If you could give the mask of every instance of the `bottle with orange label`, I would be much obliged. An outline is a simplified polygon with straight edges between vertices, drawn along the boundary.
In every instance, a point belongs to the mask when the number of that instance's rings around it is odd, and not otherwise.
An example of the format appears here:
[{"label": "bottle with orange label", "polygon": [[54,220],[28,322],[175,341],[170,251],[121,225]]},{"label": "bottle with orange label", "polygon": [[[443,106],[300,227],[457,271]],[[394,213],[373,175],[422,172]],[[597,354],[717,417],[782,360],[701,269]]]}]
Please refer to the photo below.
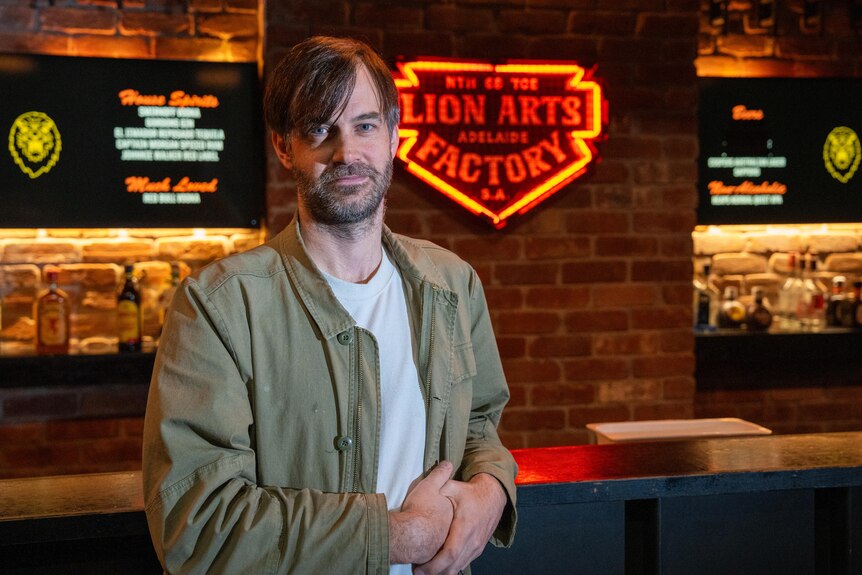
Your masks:
[{"label": "bottle with orange label", "polygon": [[133,265],[127,264],[125,268],[125,281],[117,299],[118,352],[136,352],[141,350],[142,334],[142,312],[140,292],[135,279]]},{"label": "bottle with orange label", "polygon": [[69,350],[70,328],[70,307],[68,294],[58,288],[58,271],[49,269],[46,274],[49,285],[48,290],[37,299],[34,306],[34,315],[36,322],[36,350],[39,355],[56,354],[67,354]]}]

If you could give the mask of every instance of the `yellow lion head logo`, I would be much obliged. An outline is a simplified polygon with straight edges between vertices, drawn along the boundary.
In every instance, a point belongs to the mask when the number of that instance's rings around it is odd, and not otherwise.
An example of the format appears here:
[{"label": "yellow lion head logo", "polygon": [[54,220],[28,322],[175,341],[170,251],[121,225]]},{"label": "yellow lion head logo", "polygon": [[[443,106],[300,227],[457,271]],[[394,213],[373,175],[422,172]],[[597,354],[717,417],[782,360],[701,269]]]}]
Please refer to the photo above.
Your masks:
[{"label": "yellow lion head logo", "polygon": [[31,111],[18,116],[13,123],[9,136],[9,150],[15,162],[25,174],[34,179],[46,173],[57,163],[62,147],[61,136],[55,123],[48,115],[41,112]]},{"label": "yellow lion head logo", "polygon": [[834,128],[827,137],[823,149],[823,157],[825,165],[832,177],[843,183],[847,183],[854,175],[862,159],[862,149],[859,138],[852,129],[843,126]]}]

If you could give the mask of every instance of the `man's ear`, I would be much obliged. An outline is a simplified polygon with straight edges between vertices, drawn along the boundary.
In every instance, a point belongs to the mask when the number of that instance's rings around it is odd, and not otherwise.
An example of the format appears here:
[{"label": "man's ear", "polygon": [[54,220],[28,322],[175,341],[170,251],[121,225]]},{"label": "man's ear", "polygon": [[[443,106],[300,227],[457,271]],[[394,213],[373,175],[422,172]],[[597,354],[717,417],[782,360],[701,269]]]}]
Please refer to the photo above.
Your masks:
[{"label": "man's ear", "polygon": [[279,160],[282,165],[289,170],[293,169],[289,147],[289,142],[281,135],[273,131],[272,134],[272,144]]},{"label": "man's ear", "polygon": [[399,142],[399,129],[397,125],[393,129],[390,138],[391,157],[394,159],[398,148]]}]

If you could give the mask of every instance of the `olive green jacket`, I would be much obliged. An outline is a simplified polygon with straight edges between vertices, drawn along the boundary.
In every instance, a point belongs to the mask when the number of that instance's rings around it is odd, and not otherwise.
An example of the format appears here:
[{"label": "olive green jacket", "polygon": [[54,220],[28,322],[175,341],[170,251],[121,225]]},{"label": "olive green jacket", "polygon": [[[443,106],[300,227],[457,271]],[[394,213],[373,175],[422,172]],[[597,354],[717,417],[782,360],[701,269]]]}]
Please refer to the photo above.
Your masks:
[{"label": "olive green jacket", "polygon": [[[359,327],[339,303],[306,252],[295,221],[267,244],[208,266],[186,281],[174,299],[159,346],[145,417],[143,467],[145,509],[155,549],[166,571],[173,573],[387,573],[389,566],[388,515],[385,497],[375,492],[380,426],[379,358],[373,334]],[[495,476],[505,488],[509,502],[492,541],[498,545],[511,545],[515,524],[515,463],[495,432],[508,393],[482,287],[474,270],[452,253],[430,243],[401,237],[384,229],[384,244],[403,276],[427,413],[424,461],[427,470],[438,460],[452,460],[458,479],[467,480],[481,471]]]}]

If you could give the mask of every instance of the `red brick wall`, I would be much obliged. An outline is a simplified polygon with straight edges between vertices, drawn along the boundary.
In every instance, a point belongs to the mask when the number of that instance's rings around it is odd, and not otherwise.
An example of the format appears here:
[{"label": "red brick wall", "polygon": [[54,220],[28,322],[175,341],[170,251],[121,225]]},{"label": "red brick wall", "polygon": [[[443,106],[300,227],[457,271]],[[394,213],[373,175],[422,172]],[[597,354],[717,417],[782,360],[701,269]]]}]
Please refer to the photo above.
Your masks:
[{"label": "red brick wall", "polygon": [[101,418],[97,419],[37,421],[26,423],[0,425],[0,478],[21,477],[115,471],[140,469],[143,418],[139,417],[123,418]]},{"label": "red brick wall", "polygon": [[708,0],[701,0],[703,8],[699,36],[699,53],[696,63],[699,76],[773,77],[810,77],[814,76],[859,77],[862,73],[862,51],[859,40],[862,29],[862,6],[854,0],[824,1],[814,2],[819,7],[814,20],[804,21],[803,17],[805,13],[803,0],[775,1],[775,26],[768,30],[756,30],[751,19],[753,1],[748,0],[728,2],[730,10],[724,26],[712,26],[706,17]]},{"label": "red brick wall", "polygon": [[3,0],[0,4],[0,51],[59,55],[107,57],[255,61],[257,57],[258,39],[257,0],[190,0],[186,3],[167,0],[69,0],[45,1]]}]

